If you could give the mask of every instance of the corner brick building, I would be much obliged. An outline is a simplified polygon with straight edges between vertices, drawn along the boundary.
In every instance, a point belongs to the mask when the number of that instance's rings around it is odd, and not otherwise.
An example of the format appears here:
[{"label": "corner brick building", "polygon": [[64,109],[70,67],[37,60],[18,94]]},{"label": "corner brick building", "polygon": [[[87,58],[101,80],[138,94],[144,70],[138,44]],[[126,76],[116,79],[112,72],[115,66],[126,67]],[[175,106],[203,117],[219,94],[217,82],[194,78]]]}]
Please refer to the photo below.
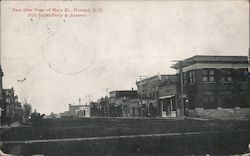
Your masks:
[{"label": "corner brick building", "polygon": [[184,83],[183,84],[183,95],[184,107],[186,115],[193,116],[204,116],[208,117],[221,116],[235,116],[250,115],[250,80],[248,68],[248,58],[245,56],[210,56],[198,55],[177,63],[173,66],[177,71],[178,74],[183,73],[183,78],[181,82],[179,78],[178,87],[178,102],[180,105],[181,99],[180,89],[181,87],[180,82]]}]

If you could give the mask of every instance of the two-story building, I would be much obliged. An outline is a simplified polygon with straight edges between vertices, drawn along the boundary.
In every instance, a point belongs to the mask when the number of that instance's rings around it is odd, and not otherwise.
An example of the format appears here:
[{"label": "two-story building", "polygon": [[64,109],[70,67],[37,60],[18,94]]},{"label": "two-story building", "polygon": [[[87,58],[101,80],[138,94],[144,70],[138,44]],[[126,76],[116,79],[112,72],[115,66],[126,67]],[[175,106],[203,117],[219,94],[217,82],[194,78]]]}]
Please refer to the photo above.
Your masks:
[{"label": "two-story building", "polygon": [[137,105],[134,105],[133,102],[131,106],[130,103],[131,99],[132,101],[138,99],[138,95],[137,91],[132,88],[132,90],[118,90],[109,92],[110,96],[109,100],[110,116],[117,117],[126,117],[137,116],[135,115],[139,113],[135,113],[139,111],[137,110],[134,109],[138,109]]},{"label": "two-story building", "polygon": [[178,86],[177,88],[178,96],[177,100],[179,104],[183,101],[183,107],[185,115],[192,116],[197,116],[214,117],[225,116],[250,115],[250,84],[248,68],[248,60],[246,56],[214,56],[198,55],[179,62],[172,67],[176,69],[179,76]]},{"label": "two-story building", "polygon": [[90,117],[90,106],[88,105],[81,105],[83,104],[75,105],[69,104],[69,110],[63,114],[64,116],[71,117],[81,118],[82,117]]},{"label": "two-story building", "polygon": [[143,79],[141,81],[137,81],[136,84],[138,88],[138,93],[141,100],[142,106],[142,114],[143,116],[152,117],[175,117],[176,115],[176,99],[175,101],[176,95],[176,75],[159,74],[154,76]]},{"label": "two-story building", "polygon": [[4,121],[4,106],[5,108],[4,101],[3,86],[2,82],[3,72],[0,64],[0,127],[2,124],[3,119]]},{"label": "two-story building", "polygon": [[158,104],[159,112],[159,116],[162,117],[177,117],[179,113],[180,112],[178,107],[177,106],[177,102],[176,98],[177,94],[177,76],[175,75],[167,75],[166,79],[163,82],[159,87],[159,95],[158,100],[159,106]]}]

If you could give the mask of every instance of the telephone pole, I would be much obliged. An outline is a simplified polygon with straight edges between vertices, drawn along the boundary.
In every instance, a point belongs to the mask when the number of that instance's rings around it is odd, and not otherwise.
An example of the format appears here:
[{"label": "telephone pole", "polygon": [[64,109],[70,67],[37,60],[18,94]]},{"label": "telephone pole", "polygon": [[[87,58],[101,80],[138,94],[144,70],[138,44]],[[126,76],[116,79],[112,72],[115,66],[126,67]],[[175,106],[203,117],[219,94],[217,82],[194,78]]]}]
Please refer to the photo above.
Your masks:
[{"label": "telephone pole", "polygon": [[183,91],[184,93],[183,88],[183,64],[182,60],[173,60],[173,62],[177,62],[178,67],[176,68],[179,69],[179,77],[180,89],[179,87],[180,91],[180,116],[183,117],[184,115],[184,106],[183,93],[184,95]]},{"label": "telephone pole", "polygon": [[184,108],[183,93],[183,72],[182,61],[179,61],[180,67],[180,83],[181,97],[181,103],[180,108],[181,106],[180,111],[180,116],[183,117],[184,115]]},{"label": "telephone pole", "polygon": [[90,100],[91,94],[86,95],[88,96],[84,96],[88,98],[89,106],[90,104]]},{"label": "telephone pole", "polygon": [[109,97],[108,99],[109,91],[108,89],[110,88],[107,88],[105,89],[107,93],[107,103],[108,113],[107,111],[108,115],[106,116],[110,117],[109,103]]},{"label": "telephone pole", "polygon": [[[139,86],[140,84],[140,98],[141,108],[140,112],[142,119],[143,117],[143,106],[142,108],[143,104],[142,101],[143,103],[142,96],[142,77],[147,78],[147,76],[144,76],[140,75],[136,77],[139,78],[140,82]],[[139,107],[138,106],[138,108],[139,108]]]}]

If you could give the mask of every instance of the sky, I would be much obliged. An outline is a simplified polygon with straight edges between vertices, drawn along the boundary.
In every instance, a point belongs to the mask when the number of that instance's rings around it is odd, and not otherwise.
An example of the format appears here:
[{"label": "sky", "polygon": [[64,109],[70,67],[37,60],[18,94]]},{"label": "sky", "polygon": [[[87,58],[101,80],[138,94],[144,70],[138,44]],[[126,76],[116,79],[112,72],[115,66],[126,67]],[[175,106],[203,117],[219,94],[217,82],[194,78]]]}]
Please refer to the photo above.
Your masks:
[{"label": "sky", "polygon": [[[63,112],[68,109],[68,104],[78,104],[78,99],[82,98],[82,103],[86,103],[90,99],[95,101],[103,96],[107,95],[106,88],[110,91],[115,90],[124,90],[137,89],[135,82],[140,75],[149,77],[158,74],[176,74],[175,70],[170,68],[174,60],[179,60],[198,55],[242,55],[247,56],[249,45],[249,4],[248,0],[236,1],[192,1],[181,0],[181,1],[57,1],[1,1],[1,65],[4,73],[3,82],[3,88],[9,88],[13,87],[21,102],[27,101],[39,112],[47,114]],[[40,10],[40,14],[61,14],[63,17],[41,17],[36,10]],[[68,9],[72,12],[52,12],[53,8]],[[79,17],[65,17],[65,13],[77,15]]]}]

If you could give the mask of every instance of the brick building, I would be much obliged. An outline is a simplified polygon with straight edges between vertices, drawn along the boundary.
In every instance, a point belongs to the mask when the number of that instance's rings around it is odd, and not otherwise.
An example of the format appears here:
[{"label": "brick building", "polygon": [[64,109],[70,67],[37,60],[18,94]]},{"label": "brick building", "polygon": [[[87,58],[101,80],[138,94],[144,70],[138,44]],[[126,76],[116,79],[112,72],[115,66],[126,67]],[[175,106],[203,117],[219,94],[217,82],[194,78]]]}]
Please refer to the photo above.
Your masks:
[{"label": "brick building", "polygon": [[96,104],[97,112],[97,116],[100,117],[109,117],[111,113],[110,110],[109,105],[110,107],[109,100],[109,99],[106,95],[103,99],[103,97],[97,100]]},{"label": "brick building", "polygon": [[177,76],[175,75],[167,75],[166,79],[163,82],[159,87],[159,94],[158,101],[159,113],[160,117],[174,117],[178,116],[177,113],[179,113],[179,110],[177,106],[177,102],[176,98],[177,94]]},{"label": "brick building", "polygon": [[[133,100],[137,99],[138,101],[138,95],[137,91],[133,90],[118,90],[109,92],[110,97],[108,99],[107,95],[105,98],[98,99],[97,102],[92,102],[90,103],[90,107],[91,117],[124,117],[137,116],[138,114],[138,110],[134,110],[137,109],[139,109],[138,108],[135,101],[134,100],[131,104],[129,100]],[[131,106],[132,103],[132,108]]]},{"label": "brick building", "polygon": [[5,108],[4,104],[4,100],[3,97],[4,99],[3,93],[3,89],[2,80],[3,74],[2,69],[0,64],[0,126],[1,126],[3,118],[4,110],[4,106]]},{"label": "brick building", "polygon": [[[117,117],[129,117],[135,115],[135,109],[139,107],[133,107],[135,106],[130,107],[130,100],[138,99],[138,95],[137,91],[132,89],[133,90],[118,90],[109,92],[110,95],[109,102],[110,116]],[[134,114],[132,113],[133,111],[134,110]],[[138,113],[138,110],[137,111]]]},{"label": "brick building", "polygon": [[183,88],[183,99],[184,107],[186,115],[193,116],[203,116],[210,117],[246,115],[250,112],[250,84],[248,68],[248,60],[246,56],[210,56],[198,55],[177,63],[173,66],[177,71],[180,79],[180,73],[182,73],[182,81],[178,80],[178,95],[179,95],[177,99],[179,104],[181,103],[181,85]]},{"label": "brick building", "polygon": [[176,95],[176,75],[171,75],[159,74],[136,82],[136,84],[138,88],[138,93],[141,99],[142,106],[142,115],[148,117],[159,117],[176,116],[176,99],[175,101]]}]

